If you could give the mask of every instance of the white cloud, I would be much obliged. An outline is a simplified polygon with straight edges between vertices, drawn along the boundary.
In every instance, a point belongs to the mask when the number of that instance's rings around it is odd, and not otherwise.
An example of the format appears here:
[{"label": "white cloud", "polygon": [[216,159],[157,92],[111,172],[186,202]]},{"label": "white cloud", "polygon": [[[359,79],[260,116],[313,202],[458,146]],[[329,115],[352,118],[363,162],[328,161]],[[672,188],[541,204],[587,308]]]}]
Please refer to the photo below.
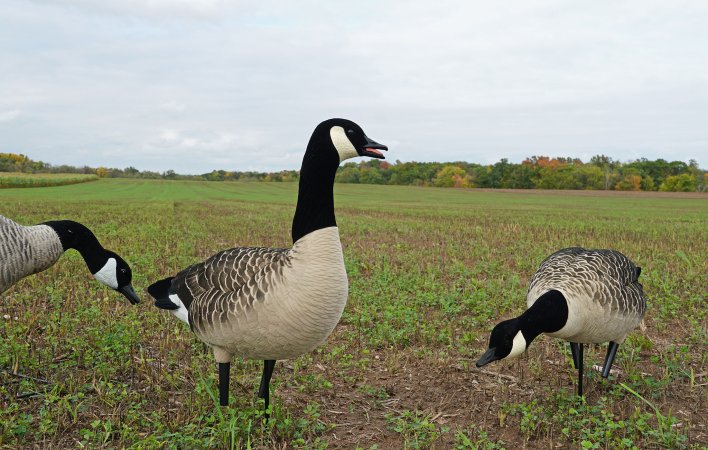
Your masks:
[{"label": "white cloud", "polygon": [[15,109],[16,110],[0,111],[0,122],[9,122],[14,120],[20,117],[20,111]]},{"label": "white cloud", "polygon": [[197,148],[207,150],[212,150],[221,151],[227,149],[234,144],[236,140],[236,135],[229,133],[225,133],[206,138],[185,135],[178,131],[171,129],[164,129],[159,134],[159,139],[147,144],[147,148],[156,147],[168,147],[172,149],[193,149]]},{"label": "white cloud", "polygon": [[187,107],[183,104],[173,100],[171,101],[163,102],[160,106],[161,109],[170,112],[181,113],[185,111]]},{"label": "white cloud", "polygon": [[38,4],[53,6],[60,5],[67,8],[95,13],[112,14],[117,14],[129,16],[140,16],[156,18],[162,16],[204,18],[213,18],[229,4],[228,0],[33,0]]}]

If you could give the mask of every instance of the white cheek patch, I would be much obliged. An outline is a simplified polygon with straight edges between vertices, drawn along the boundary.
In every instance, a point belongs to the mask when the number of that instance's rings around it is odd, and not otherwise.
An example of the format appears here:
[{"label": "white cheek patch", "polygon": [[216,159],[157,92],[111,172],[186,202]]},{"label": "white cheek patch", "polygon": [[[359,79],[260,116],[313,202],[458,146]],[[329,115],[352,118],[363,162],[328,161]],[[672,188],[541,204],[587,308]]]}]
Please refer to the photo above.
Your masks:
[{"label": "white cheek patch", "polygon": [[339,155],[340,163],[344,160],[359,156],[355,148],[346,135],[346,133],[342,127],[338,126],[331,127],[330,133],[331,139]]},{"label": "white cheek patch", "polygon": [[527,344],[523,335],[520,330],[516,335],[513,340],[512,347],[511,351],[507,357],[508,358],[512,358],[520,356],[526,349]]},{"label": "white cheek patch", "polygon": [[172,294],[168,296],[172,302],[179,307],[178,309],[169,311],[177,318],[187,324],[189,324],[188,314],[188,310],[176,294]]},{"label": "white cheek patch", "polygon": [[112,288],[113,289],[118,289],[118,282],[116,272],[117,263],[115,258],[109,258],[105,265],[98,272],[93,275],[95,279],[103,284]]}]

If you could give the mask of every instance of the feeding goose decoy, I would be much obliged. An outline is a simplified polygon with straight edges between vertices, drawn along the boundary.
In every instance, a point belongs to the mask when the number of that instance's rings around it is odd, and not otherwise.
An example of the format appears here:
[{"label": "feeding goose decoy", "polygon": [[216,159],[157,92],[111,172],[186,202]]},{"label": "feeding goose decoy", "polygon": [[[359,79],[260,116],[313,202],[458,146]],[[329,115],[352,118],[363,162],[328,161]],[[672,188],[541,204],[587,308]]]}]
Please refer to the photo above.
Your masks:
[{"label": "feeding goose decoy", "polygon": [[128,264],[117,254],[104,248],[92,232],[83,224],[68,220],[50,221],[31,226],[24,226],[0,215],[0,294],[21,279],[47,269],[57,262],[63,253],[70,249],[75,249],[81,254],[89,270],[97,281],[121,293],[133,304],[137,304],[139,300],[131,285],[132,273]]},{"label": "feeding goose decoy", "polygon": [[175,276],[154,283],[148,289],[157,307],[169,310],[178,318],[188,324],[198,338],[209,345],[219,366],[220,405],[227,406],[230,363],[233,356],[264,361],[259,393],[265,404],[265,418],[269,417],[269,385],[276,360],[289,359],[311,351],[326,340],[340,319],[348,297],[348,282],[334,210],[333,187],[336,171],[341,162],[352,157],[361,156],[384,159],[382,152],[388,148],[369,139],[356,123],[342,119],[330,119],[318,125],[310,138],[301,167],[297,204],[292,224],[292,248],[239,247],[219,252],[203,262],[192,265]]},{"label": "feeding goose decoy", "polygon": [[618,251],[602,249],[593,250],[576,247],[559,250],[546,258],[532,277],[527,292],[527,310],[520,316],[497,324],[491,332],[488,349],[476,363],[477,367],[481,367],[493,361],[521,355],[535,338],[542,333],[569,341],[574,364],[578,372],[578,395],[583,396],[583,344],[610,342],[602,372],[603,377],[607,379],[619,345],[625,340],[629,333],[641,323],[645,312],[647,299],[638,280],[641,270],[629,259]]}]

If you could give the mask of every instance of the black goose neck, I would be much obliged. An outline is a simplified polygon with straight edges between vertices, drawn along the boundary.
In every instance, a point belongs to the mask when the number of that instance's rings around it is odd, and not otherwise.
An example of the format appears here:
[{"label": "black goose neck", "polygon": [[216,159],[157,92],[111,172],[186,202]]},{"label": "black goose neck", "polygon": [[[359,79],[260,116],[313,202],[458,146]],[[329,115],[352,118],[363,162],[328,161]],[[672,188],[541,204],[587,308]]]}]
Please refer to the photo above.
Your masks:
[{"label": "black goose neck", "polygon": [[92,274],[96,273],[102,268],[105,263],[105,251],[93,232],[81,223],[69,220],[48,221],[43,224],[50,226],[57,234],[61,243],[63,250],[75,249],[80,253]]},{"label": "black goose neck", "polygon": [[542,333],[552,333],[557,331],[564,327],[567,322],[568,316],[568,308],[566,299],[560,291],[554,290],[550,290],[537,299],[532,306],[523,313],[519,318],[520,328],[528,345],[533,340]]},{"label": "black goose neck", "polygon": [[328,133],[313,134],[301,165],[297,205],[292,225],[292,235],[293,243],[311,232],[328,227],[336,226],[336,221],[334,211],[333,188],[336,171],[339,164],[338,153],[334,150]]}]

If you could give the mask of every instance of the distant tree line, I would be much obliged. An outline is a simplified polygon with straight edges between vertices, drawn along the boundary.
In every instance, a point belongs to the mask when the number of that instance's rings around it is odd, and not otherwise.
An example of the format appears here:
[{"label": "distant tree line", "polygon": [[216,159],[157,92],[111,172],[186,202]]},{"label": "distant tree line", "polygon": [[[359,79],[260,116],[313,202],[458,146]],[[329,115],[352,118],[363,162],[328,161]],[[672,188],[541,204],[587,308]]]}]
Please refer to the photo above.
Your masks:
[{"label": "distant tree line", "polygon": [[247,181],[278,182],[299,181],[299,171],[293,170],[285,170],[277,172],[235,171],[215,170],[209,173],[197,175],[187,175],[179,174],[172,170],[158,172],[146,170],[141,171],[131,166],[124,169],[100,167],[94,168],[87,166],[54,165],[40,161],[35,161],[22,154],[8,153],[0,153],[0,172],[43,173],[60,173],[93,174],[97,175],[101,178],[129,178],[152,179],[170,179],[212,181]]},{"label": "distant tree line", "polygon": [[677,161],[670,162],[660,159],[653,161],[644,158],[624,164],[604,155],[594,156],[587,164],[576,158],[534,156],[516,164],[503,159],[492,165],[485,165],[463,162],[442,163],[404,162],[397,161],[393,164],[378,160],[370,160],[358,163],[348,163],[342,166],[336,175],[336,181],[344,183],[411,185],[449,187],[503,188],[520,189],[570,189],[643,191],[708,191],[708,173],[700,169],[694,159],[688,163]]},{"label": "distant tree line", "polygon": [[[520,163],[511,163],[505,158],[492,165],[485,165],[463,162],[440,163],[436,162],[396,162],[392,164],[386,161],[374,160],[345,164],[337,171],[336,182],[344,183],[432,186],[441,187],[461,187],[528,189],[570,189],[644,191],[708,191],[708,172],[699,168],[695,159],[688,162],[641,159],[623,163],[604,155],[596,155],[587,164],[576,158],[534,156],[526,159]],[[24,155],[11,153],[0,153],[0,172],[49,173],[72,173],[95,174],[103,178],[130,178],[232,181],[289,182],[299,180],[299,171],[285,170],[276,172],[238,171],[215,170],[201,175],[181,175],[170,169],[164,172],[141,171],[133,167],[122,169],[101,167],[97,168],[61,165],[56,166],[40,161],[34,161]]]}]

